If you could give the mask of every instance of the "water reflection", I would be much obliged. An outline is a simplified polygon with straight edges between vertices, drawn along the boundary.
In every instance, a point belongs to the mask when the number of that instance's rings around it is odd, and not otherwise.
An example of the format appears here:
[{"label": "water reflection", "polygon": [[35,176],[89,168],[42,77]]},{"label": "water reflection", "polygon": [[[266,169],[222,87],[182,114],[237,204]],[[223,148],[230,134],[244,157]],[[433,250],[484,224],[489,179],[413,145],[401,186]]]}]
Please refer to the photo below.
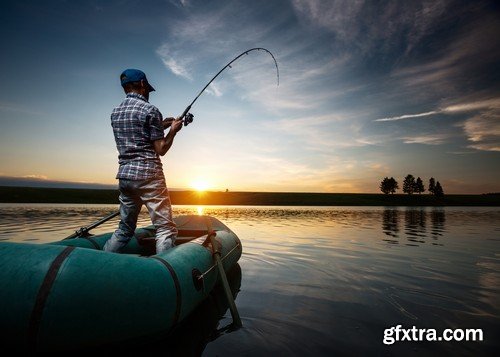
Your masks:
[{"label": "water reflection", "polygon": [[197,209],[197,214],[201,216],[202,215],[204,214],[204,207],[202,206],[198,206]]},{"label": "water reflection", "polygon": [[399,209],[385,209],[382,214],[383,219],[382,220],[382,231],[391,238],[383,239],[389,243],[398,243],[398,239],[393,239],[399,237]]},{"label": "water reflection", "polygon": [[426,235],[426,213],[424,209],[409,209],[405,211],[405,231],[407,238],[410,243],[407,243],[407,245],[418,245],[418,243],[425,243],[424,239]]},{"label": "water reflection", "polygon": [[[404,211],[404,229],[403,233],[406,240],[404,243],[409,246],[417,246],[426,242],[426,238],[431,237],[434,241],[438,239],[438,237],[442,236],[445,230],[445,211],[441,208],[434,208],[429,211],[425,208],[409,208]],[[382,213],[382,231],[387,236],[383,240],[390,244],[400,244],[400,219],[401,209],[397,208],[385,208]],[[430,225],[428,228],[428,219],[430,215]],[[437,245],[436,241],[432,243]]]},{"label": "water reflection", "polygon": [[[230,318],[212,319],[204,334],[196,334],[190,346],[190,333],[209,320],[202,316],[210,309],[198,311],[192,325],[179,335],[179,342],[184,338],[185,347],[176,347],[177,338],[168,338],[158,343],[162,354],[202,353],[207,356],[274,355],[492,355],[500,349],[496,337],[500,328],[500,238],[500,209],[496,207],[407,208],[403,207],[273,207],[201,206],[204,214],[218,218],[239,236],[243,244],[243,254],[239,262],[244,273],[237,304],[244,327],[232,333],[225,333],[221,327],[230,323]],[[112,213],[118,207],[111,205],[0,205],[0,239],[15,241],[38,238],[39,244],[61,239],[80,227]],[[484,329],[485,340],[480,343],[401,343],[386,347],[380,342],[384,329],[399,324],[409,328],[413,325],[438,329],[471,327]],[[174,206],[174,215],[197,214],[199,206]],[[118,221],[114,220],[101,225],[93,234],[113,231]],[[139,217],[139,227],[150,224],[148,212],[144,210]]]},{"label": "water reflection", "polygon": [[433,239],[437,240],[439,236],[442,236],[445,230],[445,219],[446,221],[445,213],[444,209],[441,209],[437,208],[432,211],[431,220],[432,227],[431,230],[431,235]]}]

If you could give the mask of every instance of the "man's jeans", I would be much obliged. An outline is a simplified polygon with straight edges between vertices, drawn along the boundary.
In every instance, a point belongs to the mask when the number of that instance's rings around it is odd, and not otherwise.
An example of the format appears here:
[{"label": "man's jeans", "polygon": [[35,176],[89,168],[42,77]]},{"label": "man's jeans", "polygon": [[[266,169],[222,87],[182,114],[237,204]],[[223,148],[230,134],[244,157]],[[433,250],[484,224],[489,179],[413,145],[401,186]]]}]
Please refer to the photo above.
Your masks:
[{"label": "man's jeans", "polygon": [[170,200],[164,177],[145,180],[132,180],[120,179],[119,184],[120,194],[119,198],[120,202],[120,210],[121,220],[118,228],[104,246],[104,250],[110,252],[120,252],[133,236],[136,228],[138,216],[141,210],[142,204],[145,204],[149,212],[152,222],[156,229],[156,253],[158,254],[170,248],[174,245],[178,232],[175,224],[172,218],[172,213]]}]

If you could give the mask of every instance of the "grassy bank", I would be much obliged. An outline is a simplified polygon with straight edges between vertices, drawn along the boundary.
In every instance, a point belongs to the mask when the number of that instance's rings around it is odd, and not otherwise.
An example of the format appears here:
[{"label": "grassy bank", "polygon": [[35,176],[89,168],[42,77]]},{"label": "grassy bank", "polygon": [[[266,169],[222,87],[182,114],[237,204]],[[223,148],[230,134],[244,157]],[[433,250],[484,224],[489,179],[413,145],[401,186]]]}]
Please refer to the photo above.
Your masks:
[{"label": "grassy bank", "polygon": [[[170,195],[173,204],[182,205],[268,205],[291,206],[500,206],[500,194],[474,195],[447,195],[440,199],[434,197],[430,195],[412,195],[356,194],[322,193],[280,193],[258,192],[207,192],[201,193],[190,191],[171,191]],[[5,203],[79,203],[118,204],[118,190],[44,188],[22,187],[12,187],[0,186],[0,202]]]}]

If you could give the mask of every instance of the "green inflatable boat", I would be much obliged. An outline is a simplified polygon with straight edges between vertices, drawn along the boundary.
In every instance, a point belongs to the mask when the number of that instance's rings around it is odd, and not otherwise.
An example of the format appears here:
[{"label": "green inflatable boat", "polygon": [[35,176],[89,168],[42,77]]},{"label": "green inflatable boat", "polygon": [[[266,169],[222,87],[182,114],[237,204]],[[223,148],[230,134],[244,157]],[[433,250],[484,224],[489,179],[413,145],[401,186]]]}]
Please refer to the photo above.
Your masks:
[{"label": "green inflatable boat", "polygon": [[112,233],[64,240],[48,244],[37,244],[0,242],[0,322],[2,338],[10,344],[36,351],[44,351],[89,348],[117,344],[121,345],[147,339],[151,336],[164,336],[195,309],[208,296],[221,278],[214,257],[214,252],[218,253],[225,271],[236,265],[242,253],[242,247],[239,238],[224,224],[213,217],[188,215],[174,218],[180,232],[175,247],[159,255],[154,255],[154,226],[139,229],[122,254],[103,252],[102,248]]}]

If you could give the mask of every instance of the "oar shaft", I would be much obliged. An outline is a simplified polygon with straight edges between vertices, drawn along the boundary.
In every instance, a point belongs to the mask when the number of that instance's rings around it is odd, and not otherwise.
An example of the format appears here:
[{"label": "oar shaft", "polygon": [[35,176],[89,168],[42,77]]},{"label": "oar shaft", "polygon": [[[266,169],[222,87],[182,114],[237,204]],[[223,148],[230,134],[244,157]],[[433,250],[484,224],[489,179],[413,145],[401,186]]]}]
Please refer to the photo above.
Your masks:
[{"label": "oar shaft", "polygon": [[243,326],[240,318],[239,313],[235,304],[234,300],[225,272],[220,256],[220,253],[216,247],[215,234],[213,233],[209,233],[210,240],[214,254],[214,258],[220,274],[222,284],[229,306],[231,314],[233,321],[233,325],[238,328]]},{"label": "oar shaft", "polygon": [[104,223],[120,214],[120,211],[117,211],[95,222],[88,226],[84,227],[82,227],[69,236],[63,239],[64,240],[75,238],[86,234],[91,230]]},{"label": "oar shaft", "polygon": [[121,211],[117,211],[113,213],[92,224],[87,227],[88,230],[95,228],[105,222],[119,215]]}]

